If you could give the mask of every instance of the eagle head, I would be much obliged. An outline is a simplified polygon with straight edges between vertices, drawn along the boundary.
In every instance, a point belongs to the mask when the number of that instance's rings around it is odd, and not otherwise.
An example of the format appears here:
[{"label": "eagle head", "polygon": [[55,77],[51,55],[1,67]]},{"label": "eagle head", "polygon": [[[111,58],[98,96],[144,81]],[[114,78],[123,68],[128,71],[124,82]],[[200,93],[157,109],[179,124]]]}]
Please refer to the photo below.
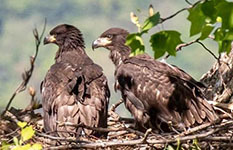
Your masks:
[{"label": "eagle head", "polygon": [[57,26],[50,31],[49,35],[44,38],[44,44],[54,43],[55,44],[59,46],[59,47],[64,46],[70,46],[68,45],[76,46],[74,45],[84,47],[84,41],[81,33],[80,30],[75,27],[71,25],[66,24],[62,24]]},{"label": "eagle head", "polygon": [[115,47],[119,45],[125,44],[126,38],[128,36],[129,32],[123,29],[119,28],[110,28],[100,35],[100,37],[94,41],[93,40],[92,47],[93,50],[100,47],[103,47],[111,50],[112,47]]}]

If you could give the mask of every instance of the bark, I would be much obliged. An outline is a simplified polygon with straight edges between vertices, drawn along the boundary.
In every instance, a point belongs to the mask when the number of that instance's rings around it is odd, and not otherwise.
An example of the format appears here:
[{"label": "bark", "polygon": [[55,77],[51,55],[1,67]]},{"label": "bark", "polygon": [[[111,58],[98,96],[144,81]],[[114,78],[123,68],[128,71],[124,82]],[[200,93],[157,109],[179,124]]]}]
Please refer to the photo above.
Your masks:
[{"label": "bark", "polygon": [[207,89],[204,90],[205,96],[206,94],[207,99],[212,100],[217,102],[226,103],[232,103],[233,101],[233,55],[233,43],[231,44],[232,48],[230,54],[222,53],[219,59],[207,73],[202,76],[201,81],[203,83],[206,85]]}]

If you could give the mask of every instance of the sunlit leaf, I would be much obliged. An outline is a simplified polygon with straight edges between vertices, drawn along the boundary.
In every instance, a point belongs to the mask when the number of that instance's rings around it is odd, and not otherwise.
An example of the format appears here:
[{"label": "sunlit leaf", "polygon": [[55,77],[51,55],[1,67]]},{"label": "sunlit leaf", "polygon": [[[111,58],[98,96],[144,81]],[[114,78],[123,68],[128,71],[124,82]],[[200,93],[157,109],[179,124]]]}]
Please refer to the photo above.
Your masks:
[{"label": "sunlit leaf", "polygon": [[2,141],[1,144],[2,144],[1,147],[2,150],[9,150],[11,145],[6,142],[7,141]]},{"label": "sunlit leaf", "polygon": [[135,15],[132,11],[130,14],[131,22],[136,25],[139,23],[139,19],[136,15],[136,13]]},{"label": "sunlit leaf", "polygon": [[193,141],[193,146],[192,150],[201,150],[201,148],[199,146],[198,141],[199,140],[195,139]]},{"label": "sunlit leaf", "polygon": [[160,15],[158,11],[157,13],[156,13],[145,20],[145,21],[142,27],[142,31],[145,32],[147,31],[158,24],[159,23]]},{"label": "sunlit leaf", "polygon": [[35,143],[35,145],[34,143],[30,149],[31,150],[42,150],[42,145],[37,143]]},{"label": "sunlit leaf", "polygon": [[163,150],[175,150],[171,145],[167,145],[167,147]]},{"label": "sunlit leaf", "polygon": [[151,46],[154,52],[154,57],[157,58],[161,57],[162,56],[167,52],[171,55],[174,56],[176,55],[176,46],[179,44],[183,43],[180,38],[180,34],[181,35],[179,32],[171,30],[166,30],[168,31],[162,31],[157,33],[153,35],[152,35],[150,40]]},{"label": "sunlit leaf", "polygon": [[216,19],[216,21],[221,23],[222,22],[222,18],[218,16]]},{"label": "sunlit leaf", "polygon": [[144,53],[145,49],[145,47],[142,39],[140,35],[141,34],[135,33],[128,35],[127,39],[126,40],[126,45],[130,46],[132,51],[131,54],[131,55],[135,55],[134,56],[139,54]]},{"label": "sunlit leaf", "polygon": [[17,137],[13,137],[13,141],[16,146],[19,145],[19,141]]},{"label": "sunlit leaf", "polygon": [[180,150],[181,148],[181,143],[179,137],[177,140],[177,145],[176,150]]},{"label": "sunlit leaf", "polygon": [[26,141],[30,139],[34,136],[35,131],[33,130],[32,126],[29,126],[27,127],[23,129],[22,128],[21,135],[23,141]]},{"label": "sunlit leaf", "polygon": [[203,28],[201,32],[200,40],[203,40],[207,38],[214,28],[211,24],[206,24]]},{"label": "sunlit leaf", "polygon": [[202,29],[206,22],[205,21],[206,18],[201,10],[201,4],[198,4],[198,5],[190,9],[189,10],[189,15],[187,19],[191,22],[190,35],[191,36],[195,35],[201,32]]},{"label": "sunlit leaf", "polygon": [[13,150],[30,150],[31,146],[30,144],[28,144],[21,146],[17,146],[12,149]]},{"label": "sunlit leaf", "polygon": [[20,128],[24,128],[27,124],[27,122],[22,122],[18,121],[17,124]]}]

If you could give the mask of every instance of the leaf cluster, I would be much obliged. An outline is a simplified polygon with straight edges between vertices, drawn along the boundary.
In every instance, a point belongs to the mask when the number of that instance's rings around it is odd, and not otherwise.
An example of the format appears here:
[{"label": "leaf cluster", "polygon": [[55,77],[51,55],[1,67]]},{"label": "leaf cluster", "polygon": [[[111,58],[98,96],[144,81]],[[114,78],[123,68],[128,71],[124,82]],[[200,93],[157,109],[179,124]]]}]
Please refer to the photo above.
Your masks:
[{"label": "leaf cluster", "polygon": [[[139,22],[139,18],[133,13],[131,13],[131,21],[138,27],[138,32],[130,34],[127,38],[126,45],[130,46],[132,50],[132,55],[142,54],[145,50],[145,46],[141,35],[148,33],[152,28],[165,21],[173,17],[184,10],[187,10],[189,14],[187,20],[191,22],[190,31],[190,37],[197,35],[199,35],[197,40],[204,40],[210,36],[214,35],[213,40],[217,42],[219,46],[219,53],[224,52],[230,53],[231,43],[233,39],[233,2],[229,2],[225,0],[201,0],[187,8],[184,8],[173,15],[165,19],[161,18],[159,12],[154,13],[153,7],[154,6],[150,5],[149,10],[149,15],[141,25]],[[154,51],[154,58],[156,59],[163,56],[166,52],[170,55],[175,56],[177,51],[177,45],[184,43],[180,38],[181,34],[177,31],[173,30],[162,30],[151,35],[149,41],[153,51]]]},{"label": "leaf cluster", "polygon": [[36,143],[32,144],[28,143],[29,140],[32,139],[35,134],[35,129],[34,131],[32,125],[27,125],[27,123],[25,122],[19,122],[16,124],[20,127],[21,131],[21,135],[19,139],[16,137],[13,138],[13,143],[8,144],[7,142],[2,142],[2,146],[1,149],[6,150],[10,149],[15,150],[41,150],[42,148],[41,144]]}]

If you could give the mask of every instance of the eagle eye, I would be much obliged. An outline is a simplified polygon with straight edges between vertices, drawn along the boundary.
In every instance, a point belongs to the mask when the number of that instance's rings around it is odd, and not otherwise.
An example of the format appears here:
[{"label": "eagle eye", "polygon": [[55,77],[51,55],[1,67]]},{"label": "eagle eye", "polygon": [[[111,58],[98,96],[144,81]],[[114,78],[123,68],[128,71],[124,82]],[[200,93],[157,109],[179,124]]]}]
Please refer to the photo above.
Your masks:
[{"label": "eagle eye", "polygon": [[109,34],[105,36],[108,37],[106,38],[112,39],[113,35]]}]

